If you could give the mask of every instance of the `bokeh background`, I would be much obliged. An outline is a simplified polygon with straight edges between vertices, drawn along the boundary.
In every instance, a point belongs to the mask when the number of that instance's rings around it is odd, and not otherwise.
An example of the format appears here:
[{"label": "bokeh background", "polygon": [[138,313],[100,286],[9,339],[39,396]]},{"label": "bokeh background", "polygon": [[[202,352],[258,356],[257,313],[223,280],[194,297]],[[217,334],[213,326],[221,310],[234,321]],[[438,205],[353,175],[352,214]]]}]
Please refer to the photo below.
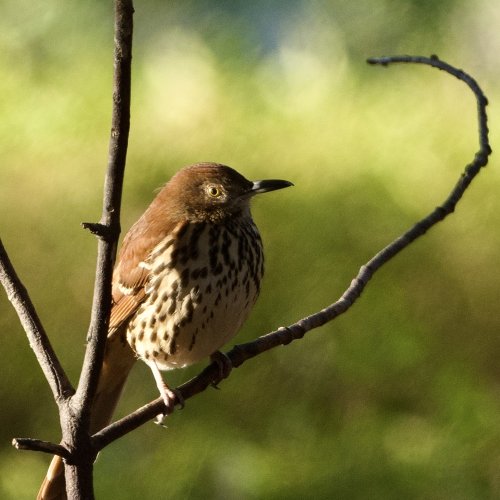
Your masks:
[{"label": "bokeh background", "polygon": [[[419,66],[370,67],[363,61],[369,56],[404,53],[438,56],[473,73],[488,95],[493,150],[499,146],[500,4],[495,0],[390,0],[186,1],[136,0],[132,120],[122,219],[126,230],[150,202],[153,192],[181,166],[206,159],[230,164],[250,178],[278,177],[293,180],[295,188],[261,197],[253,207],[267,250],[267,274],[259,303],[237,340],[244,341],[297,320],[336,300],[364,262],[443,200],[478,147],[474,98],[464,84],[438,71]],[[96,498],[279,499],[500,499],[500,249],[500,177],[496,155],[475,181],[453,215],[383,268],[348,314],[291,345],[270,352],[238,368],[219,391],[206,391],[168,419],[168,430],[149,423],[102,452],[95,471]],[[0,234],[73,382],[78,380],[90,310],[96,252],[96,239],[81,229],[80,222],[99,219],[110,122],[112,66],[112,1],[2,0],[0,22]],[[55,404],[4,292],[0,294],[1,371],[0,384],[0,498],[33,499],[48,462],[48,456],[13,450],[11,438],[25,436],[58,441],[59,433]],[[157,396],[146,366],[136,366],[118,413],[123,415]],[[197,373],[202,365],[168,376],[174,385]]]}]

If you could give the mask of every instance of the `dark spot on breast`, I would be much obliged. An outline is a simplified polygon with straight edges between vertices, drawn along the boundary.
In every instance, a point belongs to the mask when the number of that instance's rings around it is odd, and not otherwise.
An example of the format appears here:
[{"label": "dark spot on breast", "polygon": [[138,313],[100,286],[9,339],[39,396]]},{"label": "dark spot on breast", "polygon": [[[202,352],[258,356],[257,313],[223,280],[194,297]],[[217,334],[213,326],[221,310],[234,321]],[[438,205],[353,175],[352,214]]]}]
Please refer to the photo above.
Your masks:
[{"label": "dark spot on breast", "polygon": [[150,337],[151,342],[156,342],[157,337],[157,333],[156,331],[152,331]]},{"label": "dark spot on breast", "polygon": [[163,253],[173,244],[174,240],[170,238],[171,239],[166,240],[156,251],[151,254],[150,259],[150,260],[154,260],[155,259]]},{"label": "dark spot on breast", "polygon": [[188,254],[188,247],[185,245],[179,248],[179,258],[181,265],[185,265],[187,263],[189,255]]},{"label": "dark spot on breast", "polygon": [[133,351],[136,351],[136,339],[134,335],[133,337],[131,337],[129,344]]},{"label": "dark spot on breast", "polygon": [[163,305],[164,304],[160,301],[159,300],[156,304],[155,311],[155,315],[159,315],[162,309]]},{"label": "dark spot on breast", "polygon": [[175,339],[176,338],[180,331],[180,326],[178,322],[175,322],[172,329],[173,339]]},{"label": "dark spot on breast", "polygon": [[185,316],[184,316],[187,322],[191,322],[193,317],[194,309],[192,300],[189,297],[186,302],[185,309]]},{"label": "dark spot on breast", "polygon": [[229,249],[231,244],[231,241],[229,235],[227,231],[223,232],[222,240],[221,253],[223,257],[225,265],[229,265],[230,259]]},{"label": "dark spot on breast", "polygon": [[180,276],[180,284],[181,288],[186,288],[189,282],[189,268],[185,268],[182,272]]},{"label": "dark spot on breast", "polygon": [[189,250],[189,258],[195,261],[198,257],[198,242],[201,235],[206,228],[206,223],[200,223],[195,225],[192,231],[190,239],[188,244]]},{"label": "dark spot on breast", "polygon": [[189,349],[190,352],[193,348],[195,344],[199,329],[197,327],[193,333],[190,344]]},{"label": "dark spot on breast", "polygon": [[150,303],[155,303],[158,297],[158,290],[159,289],[155,288],[150,296]]},{"label": "dark spot on breast", "polygon": [[175,311],[177,306],[177,302],[175,298],[172,298],[169,306],[167,310],[167,314],[171,315],[174,314]]},{"label": "dark spot on breast", "polygon": [[213,273],[218,263],[218,254],[219,250],[217,245],[213,245],[215,246],[210,247],[209,254],[209,260],[210,268],[212,272]]},{"label": "dark spot on breast", "polygon": [[169,351],[168,354],[173,355],[174,355],[177,349],[177,347],[174,339],[173,336],[170,340],[168,350]]}]

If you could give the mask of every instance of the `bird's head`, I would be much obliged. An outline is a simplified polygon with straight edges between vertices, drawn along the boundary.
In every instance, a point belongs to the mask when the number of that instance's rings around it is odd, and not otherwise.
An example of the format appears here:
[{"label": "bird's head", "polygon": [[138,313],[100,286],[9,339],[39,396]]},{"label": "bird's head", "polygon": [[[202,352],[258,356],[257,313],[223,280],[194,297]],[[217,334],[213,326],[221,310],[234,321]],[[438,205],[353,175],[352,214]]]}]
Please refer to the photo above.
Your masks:
[{"label": "bird's head", "polygon": [[160,194],[165,201],[178,217],[186,217],[192,222],[219,222],[231,217],[249,213],[250,200],[254,195],[284,188],[293,185],[290,181],[272,179],[270,180],[250,181],[233,169],[224,165],[213,163],[199,163],[182,169],[169,181]]}]

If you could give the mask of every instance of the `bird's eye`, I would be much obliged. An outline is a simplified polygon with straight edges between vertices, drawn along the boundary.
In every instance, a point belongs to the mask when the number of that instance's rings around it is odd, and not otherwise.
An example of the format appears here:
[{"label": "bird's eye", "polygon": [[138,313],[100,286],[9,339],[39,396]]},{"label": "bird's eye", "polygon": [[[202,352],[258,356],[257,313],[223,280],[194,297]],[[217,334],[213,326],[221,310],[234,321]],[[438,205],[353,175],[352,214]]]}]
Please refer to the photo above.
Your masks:
[{"label": "bird's eye", "polygon": [[210,185],[209,187],[208,185],[207,191],[210,197],[215,198],[217,198],[221,196],[222,194],[222,192],[220,188],[214,185]]}]

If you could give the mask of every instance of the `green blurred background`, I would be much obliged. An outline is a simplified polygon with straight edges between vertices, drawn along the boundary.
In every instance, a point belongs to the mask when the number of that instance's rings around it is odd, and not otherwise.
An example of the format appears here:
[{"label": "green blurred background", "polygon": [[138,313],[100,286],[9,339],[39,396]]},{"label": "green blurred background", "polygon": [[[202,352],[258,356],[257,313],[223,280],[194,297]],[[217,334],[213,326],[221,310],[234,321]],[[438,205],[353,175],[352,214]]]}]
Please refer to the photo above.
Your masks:
[{"label": "green blurred background", "polygon": [[[396,0],[185,1],[136,0],[132,121],[123,208],[123,229],[127,229],[150,202],[153,192],[184,164],[207,160],[229,163],[250,178],[290,178],[296,187],[258,199],[253,210],[267,249],[267,274],[259,303],[237,340],[244,341],[294,321],[335,301],[366,260],[442,201],[477,148],[474,97],[462,83],[427,67],[369,68],[364,61],[369,56],[404,53],[438,56],[473,73],[488,94],[493,149],[497,148],[500,87],[500,4],[495,0],[400,1]],[[454,214],[383,268],[348,314],[287,347],[277,349],[243,365],[217,391],[206,391],[168,419],[168,430],[149,423],[103,451],[94,470],[97,498],[281,499],[310,498],[371,499],[500,499],[500,372],[499,175],[496,156],[474,182]],[[76,383],[83,354],[91,301],[96,251],[96,240],[80,228],[80,221],[98,221],[107,155],[111,101],[113,16],[112,1],[2,0],[0,23],[0,234],[72,380]],[[59,433],[55,404],[4,292],[0,294],[0,326],[3,356],[0,387],[0,498],[33,499],[48,462],[48,456],[13,450],[10,439],[25,436],[58,441]],[[123,415],[157,396],[149,370],[141,364],[134,370],[118,414]],[[170,383],[177,384],[197,373],[201,366],[170,374]]]}]

